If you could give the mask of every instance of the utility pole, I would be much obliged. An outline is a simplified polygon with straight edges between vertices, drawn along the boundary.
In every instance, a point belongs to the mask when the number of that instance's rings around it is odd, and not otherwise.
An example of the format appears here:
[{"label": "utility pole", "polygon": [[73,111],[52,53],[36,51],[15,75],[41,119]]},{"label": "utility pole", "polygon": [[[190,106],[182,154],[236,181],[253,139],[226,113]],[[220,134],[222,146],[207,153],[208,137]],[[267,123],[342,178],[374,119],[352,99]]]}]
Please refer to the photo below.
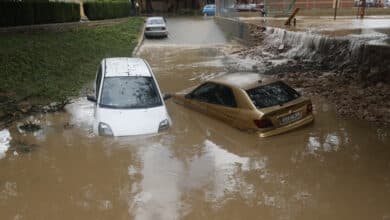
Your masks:
[{"label": "utility pole", "polygon": [[334,11],[334,20],[336,20],[337,12],[338,4],[339,0],[335,0]]}]

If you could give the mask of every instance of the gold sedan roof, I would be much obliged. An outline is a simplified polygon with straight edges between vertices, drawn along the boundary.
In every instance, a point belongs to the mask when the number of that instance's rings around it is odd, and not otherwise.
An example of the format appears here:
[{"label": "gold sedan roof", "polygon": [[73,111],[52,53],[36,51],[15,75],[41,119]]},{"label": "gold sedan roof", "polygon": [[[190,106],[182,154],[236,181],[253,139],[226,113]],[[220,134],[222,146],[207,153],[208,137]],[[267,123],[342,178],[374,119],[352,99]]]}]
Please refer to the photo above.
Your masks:
[{"label": "gold sedan roof", "polygon": [[271,77],[267,76],[257,73],[249,73],[245,72],[243,73],[232,73],[228,74],[209,80],[209,81],[226,85],[226,86],[235,87],[245,90],[246,90],[277,81],[277,80],[271,78]]}]

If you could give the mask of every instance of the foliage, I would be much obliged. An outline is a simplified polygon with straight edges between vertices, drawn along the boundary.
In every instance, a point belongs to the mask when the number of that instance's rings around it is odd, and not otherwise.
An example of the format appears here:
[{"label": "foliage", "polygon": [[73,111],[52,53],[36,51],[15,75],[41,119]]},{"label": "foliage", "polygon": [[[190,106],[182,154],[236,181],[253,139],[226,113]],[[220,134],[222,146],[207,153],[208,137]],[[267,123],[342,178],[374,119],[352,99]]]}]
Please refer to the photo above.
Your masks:
[{"label": "foliage", "polygon": [[108,2],[103,1],[100,1],[96,2],[84,2],[83,5],[86,16],[91,20],[97,20],[115,18],[126,17],[130,15],[131,7],[131,3],[127,1],[123,2],[124,1]]},{"label": "foliage", "polygon": [[0,1],[0,26],[32,25],[34,24],[57,23],[77,21],[81,20],[80,19],[80,8],[79,4],[74,3],[56,2],[36,2],[14,1]]}]

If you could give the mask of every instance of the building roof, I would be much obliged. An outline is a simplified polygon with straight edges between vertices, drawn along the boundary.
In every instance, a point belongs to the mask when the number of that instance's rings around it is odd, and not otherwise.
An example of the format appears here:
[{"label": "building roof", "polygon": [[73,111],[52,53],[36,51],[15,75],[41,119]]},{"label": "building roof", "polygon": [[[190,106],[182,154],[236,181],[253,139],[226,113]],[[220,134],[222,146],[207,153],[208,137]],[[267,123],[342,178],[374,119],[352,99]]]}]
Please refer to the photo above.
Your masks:
[{"label": "building roof", "polygon": [[102,61],[103,66],[104,64],[105,70],[105,77],[131,76],[152,76],[148,66],[146,62],[142,59],[138,58],[116,57],[118,58],[107,58]]}]

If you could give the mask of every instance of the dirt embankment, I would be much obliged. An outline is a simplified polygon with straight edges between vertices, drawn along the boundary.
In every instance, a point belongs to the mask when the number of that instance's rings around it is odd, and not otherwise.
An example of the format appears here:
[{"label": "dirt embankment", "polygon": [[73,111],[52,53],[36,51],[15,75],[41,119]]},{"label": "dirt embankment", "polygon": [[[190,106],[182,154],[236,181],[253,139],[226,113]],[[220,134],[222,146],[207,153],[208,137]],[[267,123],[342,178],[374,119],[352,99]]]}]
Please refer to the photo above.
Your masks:
[{"label": "dirt embankment", "polygon": [[[281,30],[272,30],[256,27],[251,30],[252,37],[256,42],[255,46],[233,52],[243,59],[257,59],[266,66],[263,73],[272,75],[287,82],[297,88],[302,88],[303,93],[313,97],[320,95],[336,105],[337,113],[341,116],[367,120],[387,127],[390,122],[390,61],[390,47],[369,45],[361,42],[354,42],[347,38],[335,38],[316,36],[305,33],[288,33]],[[289,60],[276,65],[266,60],[276,57]]]}]

